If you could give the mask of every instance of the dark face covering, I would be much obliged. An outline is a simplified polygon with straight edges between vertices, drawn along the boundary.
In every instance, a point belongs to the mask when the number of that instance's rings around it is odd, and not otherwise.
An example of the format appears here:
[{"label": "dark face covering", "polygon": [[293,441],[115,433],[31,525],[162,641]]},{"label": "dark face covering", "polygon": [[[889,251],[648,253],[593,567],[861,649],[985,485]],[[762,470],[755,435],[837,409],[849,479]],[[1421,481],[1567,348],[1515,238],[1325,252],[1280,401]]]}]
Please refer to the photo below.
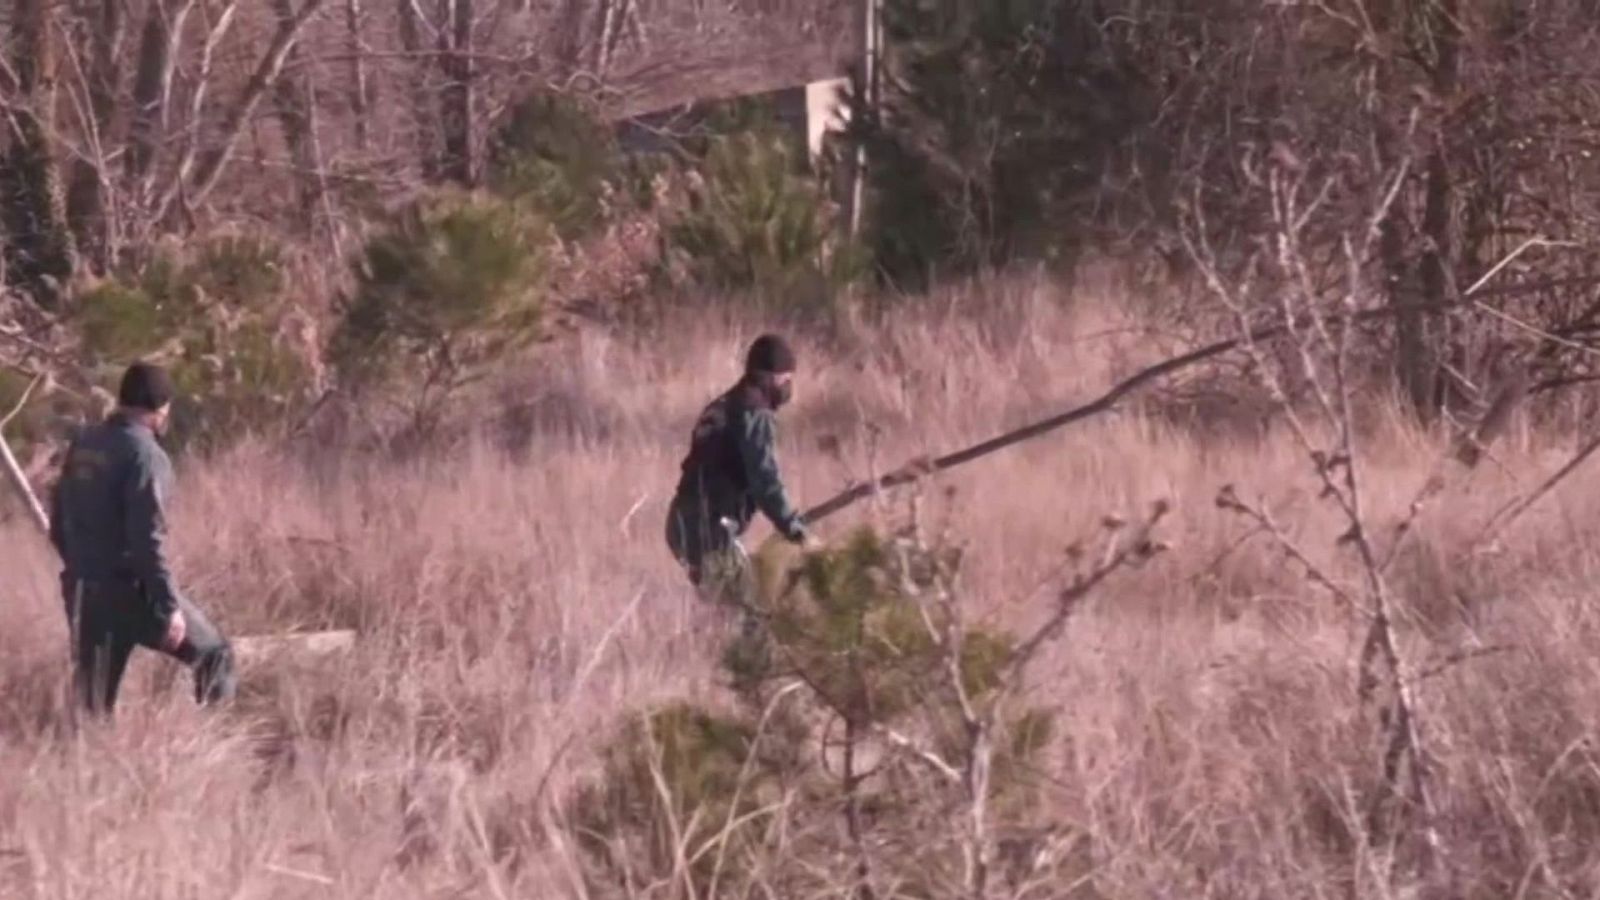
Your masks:
[{"label": "dark face covering", "polygon": [[775,409],[780,408],[789,402],[793,395],[793,383],[789,382],[781,385],[768,385],[768,394]]},{"label": "dark face covering", "polygon": [[746,377],[764,397],[774,410],[779,409],[790,401],[793,395],[793,383],[789,382],[781,385],[777,384],[774,376],[766,373],[751,373]]}]

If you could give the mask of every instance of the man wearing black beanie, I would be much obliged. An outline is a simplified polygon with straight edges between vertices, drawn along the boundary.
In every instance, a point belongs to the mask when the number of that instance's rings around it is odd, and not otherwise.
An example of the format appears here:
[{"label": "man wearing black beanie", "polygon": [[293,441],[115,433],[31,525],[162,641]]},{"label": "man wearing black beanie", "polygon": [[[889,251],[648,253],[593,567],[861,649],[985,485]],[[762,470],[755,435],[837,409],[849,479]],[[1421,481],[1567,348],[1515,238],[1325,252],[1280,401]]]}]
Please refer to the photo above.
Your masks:
[{"label": "man wearing black beanie", "polygon": [[175,389],[169,374],[158,366],[141,362],[127,369],[120,384],[117,409],[103,422],[84,431],[72,442],[52,497],[51,538],[63,562],[62,583],[73,638],[74,684],[79,704],[94,712],[111,712],[132,649],[140,645],[166,653],[194,670],[196,702],[211,703],[233,695],[235,683],[230,645],[206,615],[178,591],[167,561],[165,510],[173,482],[172,462],[155,438],[166,430]]},{"label": "man wearing black beanie", "polygon": [[775,455],[776,411],[792,398],[796,356],[780,336],[767,334],[756,339],[747,351],[743,378],[704,409],[693,430],[689,451],[681,465],[681,476],[667,516],[666,537],[669,548],[696,586],[706,587],[712,562],[726,562],[733,540],[745,532],[758,509],[790,541],[801,544],[807,538],[804,524],[787,496]]}]

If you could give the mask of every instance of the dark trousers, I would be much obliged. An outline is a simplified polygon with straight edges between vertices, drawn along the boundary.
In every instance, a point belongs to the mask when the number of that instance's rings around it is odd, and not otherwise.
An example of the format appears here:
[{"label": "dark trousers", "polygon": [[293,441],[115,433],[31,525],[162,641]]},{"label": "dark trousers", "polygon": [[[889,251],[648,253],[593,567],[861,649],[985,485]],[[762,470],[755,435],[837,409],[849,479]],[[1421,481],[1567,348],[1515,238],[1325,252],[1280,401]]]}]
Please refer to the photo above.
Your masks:
[{"label": "dark trousers", "polygon": [[676,500],[668,510],[665,526],[665,538],[668,548],[691,582],[704,594],[719,594],[735,589],[740,602],[748,601],[743,594],[752,586],[746,583],[753,577],[748,561],[734,544],[736,537],[708,512]]},{"label": "dark trousers", "polygon": [[736,536],[702,512],[684,508],[684,504],[674,503],[668,512],[665,531],[666,542],[670,551],[702,598],[715,604],[749,612],[756,599],[756,576],[750,561],[740,547],[735,546]]},{"label": "dark trousers", "polygon": [[718,641],[722,643],[721,664],[732,677],[731,687],[741,694],[758,691],[770,671],[772,654],[764,621],[759,611],[759,591],[756,574],[750,560],[734,543],[736,538],[724,528],[675,504],[668,512],[665,537],[668,547],[713,615]]},{"label": "dark trousers", "polygon": [[187,598],[180,598],[179,607],[186,621],[185,641],[173,652],[162,648],[165,626],[136,584],[113,581],[76,583],[69,578],[64,581],[68,619],[73,635],[74,689],[78,704],[92,712],[111,713],[133,648],[141,646],[161,652],[193,670],[196,703],[209,704],[225,700],[234,694],[236,683],[231,646],[208,616]]},{"label": "dark trousers", "polygon": [[724,553],[730,546],[730,537],[724,528],[713,524],[709,513],[676,499],[669,507],[665,523],[665,539],[669,550],[694,585],[699,586],[705,581],[707,559]]}]

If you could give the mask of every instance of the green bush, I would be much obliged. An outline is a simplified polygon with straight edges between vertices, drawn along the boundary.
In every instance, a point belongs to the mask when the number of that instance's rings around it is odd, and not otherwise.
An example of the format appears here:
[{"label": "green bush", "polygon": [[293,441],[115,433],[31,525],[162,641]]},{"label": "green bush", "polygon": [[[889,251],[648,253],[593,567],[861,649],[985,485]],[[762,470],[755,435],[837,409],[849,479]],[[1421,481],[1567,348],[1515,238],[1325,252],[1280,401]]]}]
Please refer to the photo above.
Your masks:
[{"label": "green bush", "polygon": [[838,547],[810,554],[783,576],[787,583],[777,585],[769,575],[763,597],[774,641],[785,649],[791,666],[846,718],[858,719],[861,723],[894,721],[919,703],[929,682],[936,680],[944,658],[924,619],[922,608],[897,580],[891,547],[872,531],[864,527]]},{"label": "green bush", "polygon": [[192,290],[201,290],[213,299],[235,308],[263,311],[281,299],[286,283],[281,247],[272,242],[242,235],[227,235],[210,240],[201,246],[198,257],[185,273]]},{"label": "green bush", "polygon": [[[921,546],[905,532],[888,538],[863,527],[835,546],[805,554],[775,540],[756,553],[752,606],[763,623],[770,653],[723,656],[740,700],[735,712],[721,713],[682,703],[672,703],[620,728],[602,752],[605,767],[598,780],[576,794],[568,807],[596,880],[634,890],[687,877],[697,896],[742,896],[757,883],[782,895],[807,895],[822,886],[802,863],[791,867],[768,852],[779,834],[795,859],[850,858],[845,817],[852,808],[869,844],[903,848],[874,861],[884,882],[899,885],[900,896],[941,896],[956,879],[949,812],[966,801],[960,784],[929,775],[924,763],[877,740],[882,728],[910,736],[958,770],[969,765],[972,748],[945,644],[954,607],[944,601],[961,563],[955,548]],[[1038,760],[1053,740],[1051,713],[1003,699],[999,687],[1017,649],[1010,635],[967,626],[954,667],[972,705],[993,715],[989,806],[996,825],[1023,824],[1036,813]],[[875,743],[883,757],[868,771],[845,772],[815,755],[819,748],[841,742]]]},{"label": "green bush", "polygon": [[193,443],[216,448],[245,433],[281,425],[310,399],[313,374],[309,361],[283,345],[274,322],[252,319],[227,325],[212,324],[186,342],[172,372],[180,395],[174,405],[173,438],[177,446]]},{"label": "green bush", "polygon": [[706,103],[701,107],[704,113],[685,127],[674,128],[674,135],[685,159],[698,162],[704,161],[721,141],[744,134],[776,136],[784,126],[780,121],[776,103],[771,96],[756,95],[735,97]]},{"label": "green bush", "polygon": [[706,157],[692,177],[685,207],[664,223],[664,256],[669,267],[680,270],[697,285],[735,291],[748,291],[777,306],[822,308],[834,299],[835,292],[865,273],[866,258],[854,244],[841,236],[834,209],[815,180],[805,172],[805,156],[795,142],[773,132],[753,131],[713,139]]},{"label": "green bush", "polygon": [[496,135],[490,158],[490,184],[497,194],[525,205],[549,223],[563,239],[585,236],[609,217],[615,183],[621,178],[625,165],[611,129],[576,98],[547,90],[533,93],[514,106]]},{"label": "green bush", "polygon": [[191,249],[168,248],[157,254],[143,270],[97,284],[74,297],[70,319],[80,337],[84,362],[101,386],[113,392],[123,367],[137,359],[153,359],[169,365],[179,389],[168,444],[178,452],[193,446],[214,448],[250,430],[276,426],[305,401],[312,387],[312,366],[279,338],[284,318],[291,310],[279,247],[270,241],[240,234],[208,238]]},{"label": "green bush", "polygon": [[156,352],[170,333],[171,323],[152,297],[139,286],[107,281],[76,297],[74,322],[85,347],[92,357],[114,360],[138,358]]},{"label": "green bush", "polygon": [[[798,676],[838,715],[863,727],[910,724],[927,735],[953,759],[960,759],[964,740],[956,685],[950,684],[945,640],[953,609],[928,599],[949,586],[959,571],[962,556],[956,547],[927,548],[908,543],[904,536],[887,538],[864,526],[835,546],[784,562],[782,545],[773,544],[758,556],[761,608],[783,663],[764,673],[767,680]],[[957,666],[967,699],[981,708],[992,702],[1015,652],[1014,638],[1003,632],[968,626],[963,628]],[[747,684],[759,673],[743,672]],[[1039,711],[1023,711],[1023,715],[1045,715]]]},{"label": "green bush", "polygon": [[699,852],[725,837],[724,869],[741,870],[748,855],[766,847],[765,830],[772,820],[771,808],[782,796],[784,782],[795,774],[795,760],[771,734],[761,735],[742,717],[717,714],[686,703],[675,703],[626,723],[602,753],[603,775],[598,782],[581,790],[572,807],[572,820],[585,850],[605,867],[629,880],[672,871],[681,848],[694,859],[690,867],[695,884],[707,885],[716,874],[717,852]]},{"label": "green bush", "polygon": [[543,308],[540,290],[550,232],[542,220],[516,205],[486,195],[449,192],[426,198],[403,212],[392,227],[368,241],[358,261],[355,292],[330,343],[331,360],[342,381],[356,388],[395,386],[412,398],[415,425],[422,427],[435,423],[443,401],[496,362],[538,338]]}]

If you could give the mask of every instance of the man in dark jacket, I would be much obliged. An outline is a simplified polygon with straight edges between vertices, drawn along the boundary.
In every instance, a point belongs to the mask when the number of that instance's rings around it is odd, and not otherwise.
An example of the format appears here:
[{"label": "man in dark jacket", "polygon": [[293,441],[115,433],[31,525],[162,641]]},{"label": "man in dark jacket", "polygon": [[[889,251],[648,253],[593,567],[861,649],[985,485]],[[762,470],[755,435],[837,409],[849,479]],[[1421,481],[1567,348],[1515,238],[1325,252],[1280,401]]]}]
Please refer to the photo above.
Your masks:
[{"label": "man in dark jacket", "polygon": [[173,657],[194,670],[196,702],[211,703],[233,695],[235,683],[230,645],[208,618],[178,590],[167,562],[165,512],[173,481],[171,461],[155,438],[165,430],[174,391],[169,375],[159,367],[138,362],[126,371],[119,389],[119,408],[103,422],[84,431],[71,444],[52,498],[51,539],[63,561],[62,583],[73,640],[74,685],[79,703],[91,711],[110,713],[133,648],[139,644]]},{"label": "man in dark jacket", "polygon": [[713,570],[726,561],[735,539],[744,533],[759,510],[787,540],[802,544],[806,539],[805,525],[789,501],[775,456],[775,412],[791,399],[796,361],[793,351],[781,338],[770,334],[759,337],[748,350],[744,375],[738,383],[707,406],[696,422],[688,454],[682,463],[680,480],[668,512],[666,535],[669,548],[695,584],[705,589]]}]

